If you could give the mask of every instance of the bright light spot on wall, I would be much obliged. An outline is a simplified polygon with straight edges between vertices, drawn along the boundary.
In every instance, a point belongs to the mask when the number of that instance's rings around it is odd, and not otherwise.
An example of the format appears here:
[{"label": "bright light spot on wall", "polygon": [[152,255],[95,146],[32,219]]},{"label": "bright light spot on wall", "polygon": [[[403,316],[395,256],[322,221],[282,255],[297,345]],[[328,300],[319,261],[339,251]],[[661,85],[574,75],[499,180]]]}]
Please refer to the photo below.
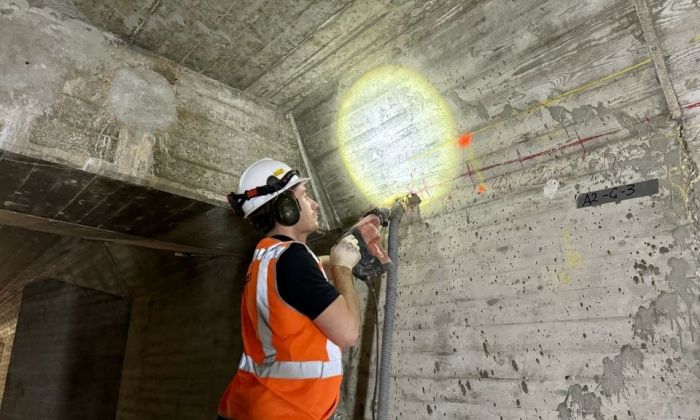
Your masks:
[{"label": "bright light spot on wall", "polygon": [[457,139],[455,122],[451,112],[438,91],[421,75],[408,69],[396,66],[383,66],[366,73],[344,94],[337,117],[337,138],[341,157],[354,183],[372,204],[387,205],[395,198],[414,191],[422,197],[424,206],[447,193],[458,169],[458,147],[439,147]]}]

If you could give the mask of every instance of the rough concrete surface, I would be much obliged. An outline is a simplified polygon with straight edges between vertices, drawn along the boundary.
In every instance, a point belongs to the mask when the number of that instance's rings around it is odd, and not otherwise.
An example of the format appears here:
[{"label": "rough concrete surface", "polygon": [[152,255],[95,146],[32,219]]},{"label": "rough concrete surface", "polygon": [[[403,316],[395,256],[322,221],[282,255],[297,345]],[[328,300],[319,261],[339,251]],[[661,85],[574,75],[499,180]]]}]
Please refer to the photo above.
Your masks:
[{"label": "rough concrete surface", "polygon": [[[118,193],[102,207],[93,176],[117,178],[131,187],[148,187],[214,204],[220,203],[246,164],[266,154],[300,167],[307,160],[332,207],[326,210],[348,225],[372,203],[389,195],[419,194],[424,202],[402,222],[390,418],[497,419],[697,419],[700,412],[700,197],[696,190],[700,152],[700,30],[700,6],[696,0],[350,1],[200,1],[0,0],[0,167],[7,186],[3,206],[17,212],[60,210],[63,197],[77,198],[67,209],[78,224],[81,199],[99,209],[85,224],[113,221],[124,229],[146,230],[158,213],[140,215],[137,203],[108,218]],[[0,371],[7,369],[22,288],[44,272],[134,299],[117,419],[160,418],[212,418],[219,393],[235,369],[239,351],[237,316],[242,258],[181,255],[109,243],[97,248],[84,241],[1,226],[0,256],[8,268],[0,298],[0,338],[5,342]],[[381,298],[378,312],[365,284],[357,283],[362,301],[362,339],[345,353],[346,373],[337,419],[371,418],[376,358],[375,321],[383,319]],[[195,236],[210,248],[246,251],[255,238],[220,207],[188,212],[186,207],[176,225],[152,235],[180,244]],[[633,196],[637,182],[658,179],[658,193],[614,203],[577,208],[577,196],[599,191]],[[291,110],[307,157],[302,159],[293,128],[283,116]],[[79,171],[46,187],[51,174],[68,173],[63,167]],[[382,67],[402,79],[371,78]],[[89,271],[102,268],[105,276],[87,281]],[[26,166],[16,155],[29,155],[37,160]],[[385,284],[377,282],[373,289],[380,297]]]},{"label": "rough concrete surface", "polygon": [[[0,297],[0,337],[5,344],[0,363],[0,380],[4,387],[16,333],[20,341],[36,340],[36,329],[15,331],[23,290],[36,290],[36,280],[49,276],[84,290],[123,297],[132,302],[128,338],[122,355],[125,359],[120,385],[115,395],[119,395],[119,408],[113,406],[112,415],[125,419],[161,418],[164,412],[184,418],[215,417],[217,399],[234,372],[240,353],[240,337],[235,332],[239,330],[238,306],[243,280],[242,263],[237,258],[176,255],[170,252],[132,247],[111,243],[105,244],[3,226],[0,230],[3,240],[0,244],[0,260],[5,268],[0,276],[4,290]],[[52,336],[56,340],[70,340],[60,332],[70,328],[89,328],[95,317],[74,318]],[[249,233],[239,239],[246,252],[252,249],[254,240]],[[63,401],[60,393],[68,389],[58,387],[55,401]],[[24,351],[24,360],[36,352]],[[61,357],[72,357],[68,350]],[[175,392],[173,386],[181,387]]]},{"label": "rough concrete surface", "polygon": [[0,412],[0,419],[50,418],[55,419],[96,418],[112,418],[117,405],[131,306],[128,299],[91,289],[74,286],[52,279],[40,279],[26,288],[23,294],[22,303],[12,355]]},{"label": "rough concrete surface", "polygon": [[299,151],[290,123],[281,112],[246,97],[236,90],[201,76],[160,57],[146,55],[129,49],[123,41],[79,20],[57,13],[48,7],[32,7],[23,1],[3,0],[0,18],[0,38],[7,41],[0,46],[0,71],[5,75],[0,82],[0,106],[3,112],[0,145],[4,149],[70,165],[91,172],[127,180],[131,183],[145,185],[213,203],[224,203],[224,196],[235,187],[239,174],[248,164],[261,156],[275,156],[303,169]]},{"label": "rough concrete surface", "polygon": [[137,129],[152,132],[158,130],[165,131],[174,123],[177,117],[175,92],[166,78],[153,71],[142,69],[137,70],[125,69],[120,69],[115,74],[110,86],[109,95],[107,99],[108,108],[120,122]]},{"label": "rough concrete surface", "polygon": [[[698,91],[685,81],[693,77],[689,66],[700,54],[693,22],[700,14],[697,3],[689,1],[650,2],[659,43],[681,108],[681,119],[672,121],[666,94],[656,80],[656,68],[632,2],[543,2],[517,3],[478,2],[430,16],[439,28],[416,38],[410,52],[380,61],[404,65],[424,75],[448,102],[458,128],[443,144],[424,146],[423,154],[454,153],[459,175],[447,177],[440,185],[416,182],[411,189],[423,197],[422,218],[403,227],[391,416],[411,418],[696,418],[700,406],[697,367],[698,284],[696,246],[697,228],[694,186],[697,135]],[[349,220],[368,203],[361,187],[346,175],[352,164],[340,159],[336,133],[342,117],[338,110],[362,72],[342,74],[340,88],[324,99],[296,107],[295,116],[311,160],[341,218]],[[392,148],[403,140],[394,134],[423,129],[410,110],[369,118],[356,125],[353,147],[364,170],[381,177],[385,161],[401,151]],[[358,356],[347,361],[356,372],[345,381],[344,414],[349,418],[369,417],[374,379],[374,347],[371,338],[362,342]],[[650,197],[577,210],[577,194],[659,178],[660,192]],[[384,157],[365,146],[385,135]],[[367,98],[361,107],[381,107],[382,97]],[[409,156],[395,162],[418,161]]]}]

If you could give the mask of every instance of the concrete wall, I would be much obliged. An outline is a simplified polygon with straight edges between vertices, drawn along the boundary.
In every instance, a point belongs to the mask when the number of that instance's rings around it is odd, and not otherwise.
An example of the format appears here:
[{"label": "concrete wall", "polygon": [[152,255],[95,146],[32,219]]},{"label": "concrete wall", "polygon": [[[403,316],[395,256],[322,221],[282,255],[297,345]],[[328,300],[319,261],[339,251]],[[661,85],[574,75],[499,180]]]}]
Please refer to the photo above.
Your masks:
[{"label": "concrete wall", "polygon": [[6,376],[11,358],[23,289],[37,279],[52,277],[70,284],[125,297],[129,295],[123,279],[114,268],[110,254],[103,244],[87,241],[82,241],[49,234],[2,226],[0,230],[3,239],[0,249],[3,269],[0,279],[2,283],[2,292],[0,302],[0,336],[4,344],[3,352],[0,361],[0,395],[4,392]]},{"label": "concrete wall", "polygon": [[116,410],[130,314],[130,303],[128,299],[90,289],[74,286],[55,280],[41,280],[32,283],[24,289],[10,368],[0,414],[1,419],[21,419],[34,418],[57,419],[94,418],[106,419],[113,418]]},{"label": "concrete wall", "polygon": [[273,156],[299,168],[303,167],[295,136],[288,120],[274,109],[244,96],[238,91],[193,72],[164,58],[132,49],[118,38],[52,8],[31,7],[25,1],[3,1],[0,23],[0,71],[4,76],[0,82],[0,148],[96,173],[214,203],[225,202],[224,196],[236,185],[240,173],[251,162],[265,156]]},{"label": "concrete wall", "polygon": [[118,420],[179,419],[200,419],[215,418],[219,399],[236,370],[242,349],[240,334],[240,299],[243,275],[232,261],[224,259],[193,261],[167,279],[169,290],[152,295],[134,299],[130,331],[117,416]]},{"label": "concrete wall", "polygon": [[[651,1],[651,25],[657,44],[632,1],[467,2],[432,16],[433,31],[405,34],[410,49],[367,65],[393,64],[413,69],[434,86],[454,118],[455,128],[448,143],[402,143],[402,136],[430,127],[405,103],[418,100],[426,108],[442,106],[439,102],[404,95],[389,87],[344,114],[356,124],[346,146],[363,171],[378,179],[399,165],[404,173],[415,172],[415,183],[406,183],[404,178],[381,186],[383,193],[415,191],[427,199],[419,214],[412,214],[403,224],[390,418],[695,418],[700,411],[699,294],[697,243],[697,197],[695,192],[700,92],[696,68],[700,55],[697,26],[700,16],[697,2],[685,0]],[[351,220],[370,202],[348,173],[336,137],[344,97],[361,74],[346,74],[335,95],[322,102],[298,107],[294,115],[311,158],[341,218]],[[362,345],[348,355],[348,373],[344,389],[344,416],[368,419],[374,368],[372,338],[365,336]],[[658,178],[661,190],[653,196],[577,210],[576,194]],[[404,163],[416,159],[424,165],[415,170]],[[440,167],[443,154],[457,156]],[[390,95],[399,98],[382,110]],[[421,152],[434,160],[420,160]]]},{"label": "concrete wall", "polygon": [[[20,302],[25,295],[22,290],[44,290],[35,281],[47,275],[91,293],[125,297],[131,301],[130,324],[123,354],[124,361],[112,411],[119,419],[176,418],[210,418],[215,417],[218,399],[236,369],[241,352],[239,306],[243,280],[243,263],[236,257],[197,257],[177,256],[170,252],[83,240],[1,226],[3,241],[0,249],[5,269],[2,274],[3,296],[11,296],[0,301],[1,339],[5,343],[0,364],[1,382],[4,390],[6,373],[13,354]],[[245,254],[253,249],[254,241],[249,232],[239,239],[239,246]],[[20,353],[18,367],[27,355],[35,355],[36,351],[22,347],[22,337],[17,334]],[[7,398],[17,397],[16,382],[11,377],[7,384]],[[81,317],[62,318],[56,322],[73,322],[76,328],[81,328]],[[46,359],[52,367],[57,366],[57,357],[67,355],[53,350],[55,357]],[[98,365],[86,360],[82,368],[90,372]],[[74,382],[66,381],[60,392],[67,392]],[[13,255],[3,248],[15,243]]]}]

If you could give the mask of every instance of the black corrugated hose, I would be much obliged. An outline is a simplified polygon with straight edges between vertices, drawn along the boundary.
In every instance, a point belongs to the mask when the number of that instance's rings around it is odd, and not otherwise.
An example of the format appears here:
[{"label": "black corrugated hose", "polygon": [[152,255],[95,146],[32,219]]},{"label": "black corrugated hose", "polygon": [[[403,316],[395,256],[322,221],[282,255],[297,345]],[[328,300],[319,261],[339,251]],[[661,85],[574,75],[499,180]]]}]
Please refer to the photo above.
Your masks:
[{"label": "black corrugated hose", "polygon": [[391,210],[388,240],[388,253],[392,263],[387,273],[387,279],[384,316],[382,334],[382,342],[380,366],[379,376],[377,412],[377,420],[386,420],[388,413],[392,368],[392,356],[394,325],[395,316],[396,286],[398,275],[399,257],[398,253],[399,245],[399,228],[403,211],[401,204],[398,201]]}]

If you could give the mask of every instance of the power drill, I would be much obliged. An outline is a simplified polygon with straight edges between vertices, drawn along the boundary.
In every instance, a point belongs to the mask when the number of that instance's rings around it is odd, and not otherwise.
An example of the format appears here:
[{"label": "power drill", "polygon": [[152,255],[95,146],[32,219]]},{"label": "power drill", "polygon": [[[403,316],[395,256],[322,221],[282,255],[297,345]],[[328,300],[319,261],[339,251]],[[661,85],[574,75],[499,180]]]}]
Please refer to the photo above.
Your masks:
[{"label": "power drill", "polygon": [[357,239],[360,250],[360,260],[352,270],[354,276],[359,279],[367,282],[371,276],[383,273],[390,267],[391,261],[381,242],[380,228],[388,226],[388,218],[389,209],[383,209],[375,208],[365,213],[363,217],[354,225],[342,234],[339,239],[351,234]]}]

